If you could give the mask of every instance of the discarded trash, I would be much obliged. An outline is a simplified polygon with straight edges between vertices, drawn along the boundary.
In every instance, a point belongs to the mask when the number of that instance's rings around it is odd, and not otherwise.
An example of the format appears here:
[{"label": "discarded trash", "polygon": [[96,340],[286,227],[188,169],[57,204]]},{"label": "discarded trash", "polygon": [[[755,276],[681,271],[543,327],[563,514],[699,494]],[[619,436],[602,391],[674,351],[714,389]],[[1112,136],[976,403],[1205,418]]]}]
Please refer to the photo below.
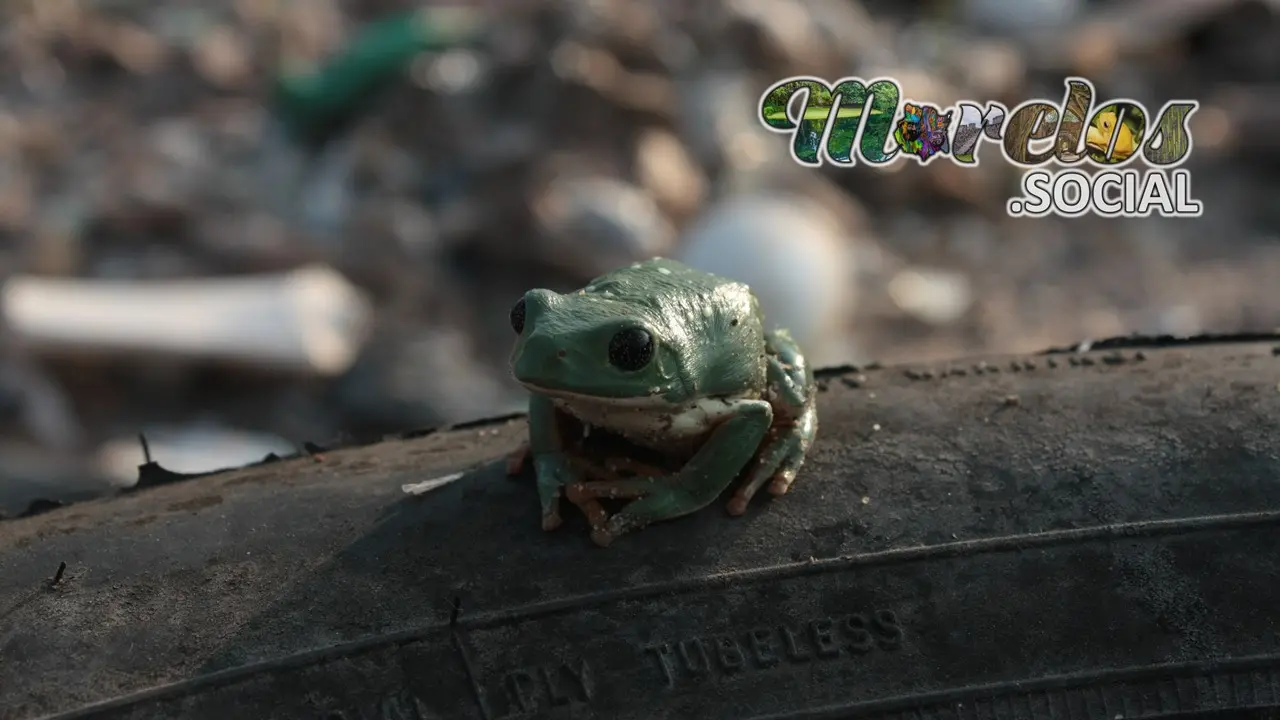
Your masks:
[{"label": "discarded trash", "polygon": [[331,375],[345,371],[353,362],[366,337],[371,310],[365,294],[327,267],[312,266],[281,275],[146,282],[68,279],[21,276],[10,279],[0,291],[4,320],[35,352],[159,354],[232,361],[259,366],[281,367],[310,374]]},{"label": "discarded trash", "polygon": [[934,325],[944,325],[957,321],[968,311],[972,304],[972,288],[967,278],[961,273],[921,268],[915,268],[901,271],[891,279],[888,285],[888,293],[895,304],[905,313],[921,321]]},{"label": "discarded trash", "polygon": [[294,137],[313,146],[323,145],[335,136],[344,132],[372,106],[371,100],[402,75],[413,59],[423,51],[453,47],[475,40],[486,27],[480,14],[468,8],[430,8],[394,15],[365,25],[351,43],[322,67],[306,72],[286,74],[280,79],[276,99],[277,112]]},{"label": "discarded trash", "polygon": [[417,483],[405,484],[400,487],[404,493],[411,495],[422,495],[460,479],[466,473],[459,472]]}]

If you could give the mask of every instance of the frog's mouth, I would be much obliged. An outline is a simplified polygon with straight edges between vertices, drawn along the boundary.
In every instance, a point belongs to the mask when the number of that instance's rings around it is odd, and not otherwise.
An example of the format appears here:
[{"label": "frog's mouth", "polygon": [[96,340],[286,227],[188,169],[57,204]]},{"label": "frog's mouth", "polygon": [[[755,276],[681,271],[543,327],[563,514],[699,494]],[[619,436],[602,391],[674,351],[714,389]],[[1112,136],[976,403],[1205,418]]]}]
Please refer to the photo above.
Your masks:
[{"label": "frog's mouth", "polygon": [[548,387],[529,382],[521,382],[522,386],[534,393],[556,399],[574,403],[609,404],[640,409],[658,407],[666,407],[671,405],[664,397],[667,388],[660,388],[653,392],[645,395],[631,396],[616,396],[564,390]]}]

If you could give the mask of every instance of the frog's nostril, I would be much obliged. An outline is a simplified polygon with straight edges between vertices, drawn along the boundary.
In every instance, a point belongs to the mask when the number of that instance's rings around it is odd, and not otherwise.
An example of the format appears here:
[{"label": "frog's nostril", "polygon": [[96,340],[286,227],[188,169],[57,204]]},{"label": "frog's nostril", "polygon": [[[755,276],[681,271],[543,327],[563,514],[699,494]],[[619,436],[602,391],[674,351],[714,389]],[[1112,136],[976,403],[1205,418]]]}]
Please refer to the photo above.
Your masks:
[{"label": "frog's nostril", "polygon": [[557,352],[557,357],[562,359],[566,356],[567,352],[566,351],[562,349]]}]

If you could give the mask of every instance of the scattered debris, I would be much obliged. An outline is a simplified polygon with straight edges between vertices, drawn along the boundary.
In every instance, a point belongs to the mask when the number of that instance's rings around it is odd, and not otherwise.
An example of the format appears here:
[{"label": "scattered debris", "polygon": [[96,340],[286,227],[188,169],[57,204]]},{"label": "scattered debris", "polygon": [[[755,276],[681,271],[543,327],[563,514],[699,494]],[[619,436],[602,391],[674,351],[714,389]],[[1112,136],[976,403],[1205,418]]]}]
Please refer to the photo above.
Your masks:
[{"label": "scattered debris", "polygon": [[452,474],[429,480],[417,483],[407,484],[402,485],[401,488],[404,493],[417,496],[422,495],[451,483],[463,477],[465,472],[458,472]]},{"label": "scattered debris", "polygon": [[61,561],[54,575],[49,582],[49,589],[56,589],[62,581],[68,564],[64,561]]},{"label": "scattered debris", "polygon": [[888,288],[889,295],[902,311],[919,320],[934,325],[944,325],[957,321],[967,312],[972,303],[972,293],[968,279],[958,273],[933,269],[915,268],[900,272],[889,281]]},{"label": "scattered debris", "polygon": [[2,298],[5,322],[26,346],[36,352],[88,355],[108,353],[147,357],[157,354],[234,361],[267,368],[279,367],[311,374],[334,375],[346,370],[356,357],[369,326],[370,309],[363,293],[326,267],[299,269],[283,275],[141,283],[131,281],[58,279],[26,276],[12,277],[3,285]]}]

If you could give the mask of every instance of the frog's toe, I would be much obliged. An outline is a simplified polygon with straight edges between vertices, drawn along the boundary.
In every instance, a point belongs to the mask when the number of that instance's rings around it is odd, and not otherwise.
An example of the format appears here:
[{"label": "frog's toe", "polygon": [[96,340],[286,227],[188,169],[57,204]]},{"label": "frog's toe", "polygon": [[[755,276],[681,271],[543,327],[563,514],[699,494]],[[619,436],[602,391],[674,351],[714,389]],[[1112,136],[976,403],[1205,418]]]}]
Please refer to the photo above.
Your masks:
[{"label": "frog's toe", "polygon": [[591,534],[591,538],[596,545],[603,548],[610,546],[617,537],[617,534],[611,531],[605,526],[599,526],[592,529]]},{"label": "frog's toe", "polygon": [[540,487],[542,515],[542,528],[546,531],[556,530],[562,524],[563,520],[560,511],[560,504],[562,493],[559,487]]},{"label": "frog's toe", "polygon": [[544,510],[542,517],[542,530],[550,532],[562,526],[563,520],[557,508],[553,508],[549,510]]},{"label": "frog's toe", "polygon": [[792,485],[806,457],[807,443],[801,442],[797,448],[780,463],[771,478],[767,490],[774,496],[780,496],[786,494]]},{"label": "frog's toe", "polygon": [[774,481],[795,455],[803,450],[803,441],[801,436],[793,430],[789,430],[776,437],[761,451],[756,463],[748,473],[746,478],[737,488],[727,507],[728,513],[733,516],[740,516],[744,514],[750,502],[765,484]]},{"label": "frog's toe", "polygon": [[573,483],[565,487],[565,497],[581,510],[592,527],[602,526],[608,519],[608,514],[595,495],[591,494],[588,483]]},{"label": "frog's toe", "polygon": [[775,473],[768,486],[768,491],[775,496],[780,496],[786,494],[794,481],[796,474],[796,469],[785,469]]}]

